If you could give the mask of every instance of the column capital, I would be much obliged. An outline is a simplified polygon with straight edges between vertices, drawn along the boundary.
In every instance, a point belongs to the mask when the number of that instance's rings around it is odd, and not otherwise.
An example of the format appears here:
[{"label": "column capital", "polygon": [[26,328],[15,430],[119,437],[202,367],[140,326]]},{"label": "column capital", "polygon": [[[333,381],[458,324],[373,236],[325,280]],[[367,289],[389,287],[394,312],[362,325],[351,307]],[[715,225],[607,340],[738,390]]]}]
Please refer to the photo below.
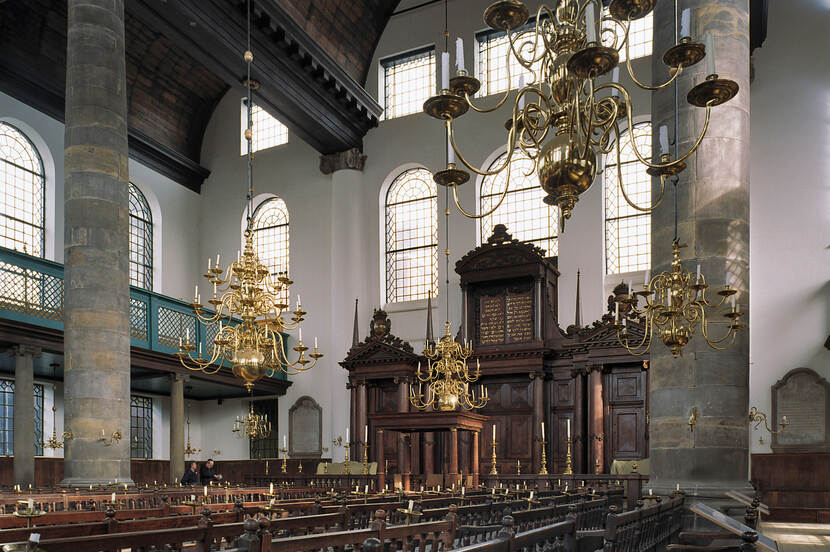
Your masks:
[{"label": "column capital", "polygon": [[186,383],[190,381],[190,375],[184,374],[175,373],[171,373],[170,378],[171,382],[176,381],[180,381],[184,383]]},{"label": "column capital", "polygon": [[345,151],[328,154],[320,156],[320,170],[323,174],[328,175],[338,171],[348,169],[362,171],[365,165],[366,157],[358,148],[352,148]]},{"label": "column capital", "polygon": [[29,345],[13,345],[15,346],[7,347],[6,352],[11,356],[23,356],[40,357],[42,354],[42,348]]}]

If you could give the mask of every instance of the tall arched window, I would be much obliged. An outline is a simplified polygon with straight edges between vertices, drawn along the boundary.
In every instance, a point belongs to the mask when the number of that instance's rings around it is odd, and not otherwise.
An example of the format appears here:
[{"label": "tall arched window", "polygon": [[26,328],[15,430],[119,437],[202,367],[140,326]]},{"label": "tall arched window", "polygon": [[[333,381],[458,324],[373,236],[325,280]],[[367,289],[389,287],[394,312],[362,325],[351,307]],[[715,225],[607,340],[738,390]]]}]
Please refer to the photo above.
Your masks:
[{"label": "tall arched window", "polygon": [[[289,272],[289,214],[286,204],[281,198],[273,197],[262,202],[254,211],[253,220],[254,244],[260,261],[268,267],[272,275]],[[290,302],[286,290],[281,298],[286,305]]]},{"label": "tall arched window", "polygon": [[45,178],[42,160],[34,144],[17,128],[7,123],[0,122],[0,245],[35,256],[44,257],[45,249]]},{"label": "tall arched window", "polygon": [[137,287],[148,290],[153,290],[153,225],[151,209],[144,195],[134,184],[129,183],[129,211],[130,229],[129,233],[130,247],[130,284]]},{"label": "tall arched window", "polygon": [[423,168],[408,169],[396,177],[386,195],[385,207],[386,235],[386,300],[391,303],[424,299],[430,296],[436,297],[438,292],[437,247],[437,187],[430,172]]},{"label": "tall arched window", "polygon": [[[558,207],[545,204],[543,200],[546,194],[540,187],[533,161],[517,150],[511,160],[509,187],[504,200],[494,213],[480,219],[480,237],[482,242],[486,242],[496,224],[504,224],[513,238],[536,245],[546,251],[546,255],[551,257],[558,255],[558,224],[559,212]],[[498,202],[505,185],[507,176],[506,170],[494,175],[485,177],[481,182],[480,195],[480,213],[489,212]],[[491,163],[489,170],[502,166],[507,155],[506,151]]]},{"label": "tall arched window", "polygon": [[[622,176],[622,184],[625,188],[626,195],[637,205],[648,206],[651,201],[651,177],[646,172],[646,167],[639,163],[633,149],[630,132],[620,136],[620,157],[618,161],[616,146],[606,156],[604,173],[605,195],[605,234],[606,274],[615,274],[650,269],[651,216],[630,206],[621,193],[619,183],[619,171]],[[650,121],[636,125],[633,130],[635,144],[644,158],[651,159],[652,127]]]}]

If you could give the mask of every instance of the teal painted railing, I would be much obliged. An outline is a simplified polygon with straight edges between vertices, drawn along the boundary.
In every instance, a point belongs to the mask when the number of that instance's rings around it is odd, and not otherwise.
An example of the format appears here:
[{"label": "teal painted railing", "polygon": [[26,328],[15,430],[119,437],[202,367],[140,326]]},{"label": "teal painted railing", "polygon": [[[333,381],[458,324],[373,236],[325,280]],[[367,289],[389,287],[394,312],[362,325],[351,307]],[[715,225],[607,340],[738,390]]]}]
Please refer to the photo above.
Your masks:
[{"label": "teal painted railing", "polygon": [[[64,268],[61,264],[0,247],[0,317],[25,323],[63,330]],[[217,328],[213,326],[206,326],[197,319],[188,303],[166,296],[131,286],[130,291],[130,323],[131,345],[137,347],[172,355],[178,352],[179,340],[188,334],[198,347],[200,343],[206,352],[212,348]],[[274,376],[280,379],[287,379],[284,373],[279,372]],[[283,333],[284,344],[289,337]]]}]

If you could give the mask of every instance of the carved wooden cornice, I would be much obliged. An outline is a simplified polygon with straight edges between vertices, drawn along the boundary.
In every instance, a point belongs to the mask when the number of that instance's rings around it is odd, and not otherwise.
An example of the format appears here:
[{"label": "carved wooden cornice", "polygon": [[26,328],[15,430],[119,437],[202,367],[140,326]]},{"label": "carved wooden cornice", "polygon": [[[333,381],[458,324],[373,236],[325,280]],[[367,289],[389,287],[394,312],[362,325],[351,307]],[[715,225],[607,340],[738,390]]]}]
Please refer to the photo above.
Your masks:
[{"label": "carved wooden cornice", "polygon": [[[547,265],[554,270],[557,270],[545,257],[545,250],[534,245],[514,239],[511,234],[507,233],[505,225],[497,224],[492,235],[483,244],[464,255],[456,264],[455,271],[459,274],[463,272],[536,262]],[[488,255],[494,251],[499,251],[499,255]]]},{"label": "carved wooden cornice", "polygon": [[320,170],[323,174],[328,175],[337,171],[349,169],[361,171],[364,169],[366,158],[358,148],[352,148],[347,150],[320,156]]}]

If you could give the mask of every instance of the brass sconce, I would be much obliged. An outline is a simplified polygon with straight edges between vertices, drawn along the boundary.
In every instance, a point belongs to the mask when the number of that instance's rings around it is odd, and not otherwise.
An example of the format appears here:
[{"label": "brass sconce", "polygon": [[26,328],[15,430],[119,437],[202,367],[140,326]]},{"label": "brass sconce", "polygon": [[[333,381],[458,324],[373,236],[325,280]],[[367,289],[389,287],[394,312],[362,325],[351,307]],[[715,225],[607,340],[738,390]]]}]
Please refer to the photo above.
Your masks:
[{"label": "brass sconce", "polygon": [[106,446],[111,446],[116,443],[122,439],[122,434],[120,430],[115,430],[111,435],[108,442],[106,436],[105,432],[102,428],[102,435],[100,439],[104,444]]},{"label": "brass sconce", "polygon": [[[755,422],[754,429],[758,429],[761,423],[763,423],[767,432],[772,435],[781,433],[790,424],[786,416],[782,416],[780,424],[780,429],[776,430],[771,429],[768,423],[768,417],[766,413],[753,406],[750,410],[748,417],[750,423]],[[763,435],[759,439],[759,443],[762,444],[764,443]]]},{"label": "brass sconce", "polygon": [[690,428],[690,432],[693,432],[699,417],[699,412],[697,407],[693,405],[689,419],[688,424]]}]

